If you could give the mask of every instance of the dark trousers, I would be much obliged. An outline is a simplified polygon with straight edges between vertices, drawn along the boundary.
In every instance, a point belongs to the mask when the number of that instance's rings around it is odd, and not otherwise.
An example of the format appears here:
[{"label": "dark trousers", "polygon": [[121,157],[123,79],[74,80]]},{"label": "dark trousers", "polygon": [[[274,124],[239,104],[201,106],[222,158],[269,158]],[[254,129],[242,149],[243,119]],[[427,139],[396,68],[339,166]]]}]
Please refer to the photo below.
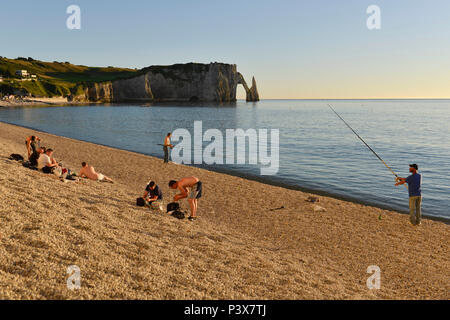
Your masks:
[{"label": "dark trousers", "polygon": [[165,146],[163,147],[164,151],[164,163],[168,163],[169,161],[169,151],[167,146]]},{"label": "dark trousers", "polygon": [[48,167],[46,166],[42,168],[43,173],[49,174],[53,173],[53,172],[55,168],[53,167]]}]

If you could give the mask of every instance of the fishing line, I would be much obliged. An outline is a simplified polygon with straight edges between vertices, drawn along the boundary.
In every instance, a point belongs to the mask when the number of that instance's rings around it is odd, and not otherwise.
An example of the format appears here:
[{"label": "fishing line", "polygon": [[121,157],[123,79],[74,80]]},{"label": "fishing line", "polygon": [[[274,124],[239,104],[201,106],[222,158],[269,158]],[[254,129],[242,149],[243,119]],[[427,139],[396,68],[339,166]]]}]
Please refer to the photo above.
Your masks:
[{"label": "fishing line", "polygon": [[375,156],[388,168],[393,175],[397,178],[399,177],[393,170],[390,166],[388,166],[386,162],[368,145],[354,129],[337,113],[330,104],[328,104],[329,108],[339,117],[354,134],[360,139]]}]

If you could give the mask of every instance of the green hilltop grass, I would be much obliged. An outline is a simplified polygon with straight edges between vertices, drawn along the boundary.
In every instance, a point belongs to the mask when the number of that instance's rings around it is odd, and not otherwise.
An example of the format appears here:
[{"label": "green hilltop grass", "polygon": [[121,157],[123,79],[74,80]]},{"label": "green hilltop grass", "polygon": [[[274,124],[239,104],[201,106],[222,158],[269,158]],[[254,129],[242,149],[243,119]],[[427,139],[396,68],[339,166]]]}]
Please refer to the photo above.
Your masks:
[{"label": "green hilltop grass", "polygon": [[[110,81],[123,78],[127,78],[139,74],[138,70],[124,68],[106,67],[91,67],[79,65],[74,65],[68,62],[47,62],[26,58],[11,59],[0,57],[0,76],[3,76],[4,81],[0,83],[0,93],[9,94],[18,90],[25,91],[33,95],[50,97],[55,96],[66,96],[72,93],[79,92],[84,84],[96,82]],[[38,81],[22,81],[14,74],[18,70],[26,70],[31,74],[37,75]]]}]

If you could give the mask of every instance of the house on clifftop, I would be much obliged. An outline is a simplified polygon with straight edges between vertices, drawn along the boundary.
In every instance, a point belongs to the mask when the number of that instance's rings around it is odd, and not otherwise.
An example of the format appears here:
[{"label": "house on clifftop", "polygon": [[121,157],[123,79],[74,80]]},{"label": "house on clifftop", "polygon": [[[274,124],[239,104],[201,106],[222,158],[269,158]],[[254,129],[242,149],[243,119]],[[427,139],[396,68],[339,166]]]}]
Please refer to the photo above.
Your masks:
[{"label": "house on clifftop", "polygon": [[28,71],[26,70],[18,70],[14,73],[18,76],[23,77],[28,77],[29,75]]}]

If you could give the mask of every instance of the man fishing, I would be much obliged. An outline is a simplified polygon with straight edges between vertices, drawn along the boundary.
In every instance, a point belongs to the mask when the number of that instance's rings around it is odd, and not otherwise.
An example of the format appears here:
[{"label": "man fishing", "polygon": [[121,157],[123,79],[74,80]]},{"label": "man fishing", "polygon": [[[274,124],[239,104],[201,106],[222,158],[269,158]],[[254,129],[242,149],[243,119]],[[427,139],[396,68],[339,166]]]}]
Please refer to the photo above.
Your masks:
[{"label": "man fishing", "polygon": [[165,138],[163,146],[164,154],[164,163],[169,163],[169,148],[173,149],[173,146],[170,139],[171,137],[171,133],[168,133]]},{"label": "man fishing", "polygon": [[409,200],[410,218],[410,222],[414,225],[421,225],[421,201],[422,203],[421,189],[422,179],[421,174],[417,173],[418,169],[418,164],[411,164],[409,170],[411,175],[406,178],[397,177],[395,186],[402,185],[408,183]]},{"label": "man fishing", "polygon": [[421,192],[421,175],[417,173],[418,168],[417,164],[410,165],[410,172],[413,174],[406,178],[402,178],[397,175],[393,170],[361,137],[340,115],[336,112],[330,104],[328,104],[329,108],[343,121],[346,125],[366,146],[386,167],[396,178],[396,186],[401,185],[408,183],[409,187],[408,189],[409,195],[410,218],[410,222],[414,225],[421,225],[421,199],[422,201]]}]

